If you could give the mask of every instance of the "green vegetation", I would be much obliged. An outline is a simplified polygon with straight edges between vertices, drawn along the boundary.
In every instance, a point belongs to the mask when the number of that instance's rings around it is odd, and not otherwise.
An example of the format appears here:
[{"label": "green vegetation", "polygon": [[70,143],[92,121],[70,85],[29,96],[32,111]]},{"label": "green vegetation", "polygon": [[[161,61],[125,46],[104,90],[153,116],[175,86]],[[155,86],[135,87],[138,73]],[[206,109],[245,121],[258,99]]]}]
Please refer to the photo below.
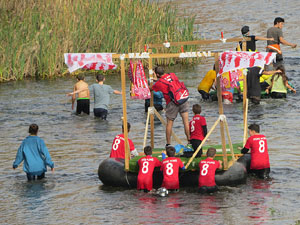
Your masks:
[{"label": "green vegetation", "polygon": [[[64,63],[63,54],[70,52],[108,52],[121,53],[142,51],[145,43],[163,43],[166,34],[169,41],[177,41],[194,40],[193,33],[194,18],[178,17],[176,9],[171,8],[169,3],[162,5],[155,2],[136,0],[41,0],[28,0],[24,1],[16,0],[0,0],[0,23],[1,27],[0,38],[0,81],[19,80],[29,76],[41,78],[48,78],[62,75],[66,70]],[[177,51],[181,50],[174,48],[166,51]]]}]

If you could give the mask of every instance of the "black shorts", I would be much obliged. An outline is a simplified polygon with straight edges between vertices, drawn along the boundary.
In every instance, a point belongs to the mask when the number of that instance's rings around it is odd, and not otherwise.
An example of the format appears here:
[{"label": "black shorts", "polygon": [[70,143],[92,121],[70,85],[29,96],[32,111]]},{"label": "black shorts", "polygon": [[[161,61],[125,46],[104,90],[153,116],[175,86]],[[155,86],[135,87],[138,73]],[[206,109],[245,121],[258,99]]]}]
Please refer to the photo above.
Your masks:
[{"label": "black shorts", "polygon": [[102,118],[100,119],[106,120],[108,112],[106,109],[100,108],[94,108],[94,116],[97,117]]},{"label": "black shorts", "polygon": [[286,93],[274,92],[272,92],[271,95],[271,97],[276,99],[281,98],[286,98]]},{"label": "black shorts", "polygon": [[88,99],[78,99],[77,102],[76,114],[81,114],[83,112],[89,115],[90,113],[90,100]]},{"label": "black shorts", "polygon": [[35,179],[40,180],[44,178],[45,178],[45,173],[43,173],[40,175],[32,175],[28,173],[27,174],[26,172],[28,181],[37,180]]},{"label": "black shorts", "polygon": [[218,187],[216,186],[209,187],[205,186],[203,186],[199,188],[198,191],[199,193],[203,194],[208,193],[212,193],[218,191]]},{"label": "black shorts", "polygon": [[[190,142],[191,143],[195,153],[195,151],[196,151],[198,147],[202,142],[201,140],[195,139],[191,139]],[[201,157],[202,153],[202,147],[196,156],[197,157]]]},{"label": "black shorts", "polygon": [[197,91],[199,92],[204,100],[208,100],[209,98],[209,93],[206,92],[202,90]]},{"label": "black shorts", "polygon": [[264,168],[266,169],[254,170],[250,170],[250,174],[251,173],[255,174],[258,178],[263,179],[267,179],[271,177],[269,177],[270,169],[271,168]]}]

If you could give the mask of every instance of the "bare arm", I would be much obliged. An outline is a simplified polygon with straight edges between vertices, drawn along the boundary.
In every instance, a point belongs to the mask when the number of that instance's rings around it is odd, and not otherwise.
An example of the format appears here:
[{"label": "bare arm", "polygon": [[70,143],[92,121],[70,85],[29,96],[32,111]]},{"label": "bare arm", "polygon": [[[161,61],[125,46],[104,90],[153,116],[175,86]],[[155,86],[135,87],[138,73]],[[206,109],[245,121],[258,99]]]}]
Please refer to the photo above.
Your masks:
[{"label": "bare arm", "polygon": [[220,165],[218,169],[222,169],[222,161],[220,160],[218,160],[220,164]]},{"label": "bare arm", "polygon": [[116,90],[114,90],[114,92],[112,93],[121,95],[122,93],[120,91]]},{"label": "bare arm", "polygon": [[279,39],[282,44],[285,45],[291,46],[292,48],[296,48],[297,46],[297,44],[294,44],[287,41],[282,37],[279,38]]},{"label": "bare arm", "polygon": [[288,82],[289,81],[286,81],[285,86],[293,92],[296,93],[296,90],[289,85]]},{"label": "bare arm", "polygon": [[263,74],[267,75],[271,75],[276,73],[280,73],[283,71],[279,70],[274,70],[276,71],[263,71]]},{"label": "bare arm", "polygon": [[259,40],[268,41],[274,41],[274,38],[267,38],[259,36],[255,36],[255,40]]},{"label": "bare arm", "polygon": [[85,89],[81,89],[71,92],[72,93],[67,93],[67,96],[71,96],[75,94],[79,93],[83,91],[90,90],[87,88],[83,88]]},{"label": "bare arm", "polygon": [[[73,94],[72,97],[72,111],[74,109],[74,105],[76,97],[76,94]],[[76,87],[74,85],[73,92],[77,91],[76,90]]]}]

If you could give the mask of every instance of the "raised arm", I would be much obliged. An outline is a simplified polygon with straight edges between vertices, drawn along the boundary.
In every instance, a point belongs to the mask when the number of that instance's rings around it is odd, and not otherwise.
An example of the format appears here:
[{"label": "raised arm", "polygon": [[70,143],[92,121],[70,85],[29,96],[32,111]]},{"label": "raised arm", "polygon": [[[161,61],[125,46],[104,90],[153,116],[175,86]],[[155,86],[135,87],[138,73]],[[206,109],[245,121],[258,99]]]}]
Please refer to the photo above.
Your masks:
[{"label": "raised arm", "polygon": [[283,45],[287,45],[293,47],[291,48],[296,48],[297,46],[297,44],[294,44],[287,41],[282,37],[279,38],[281,44],[282,42]]},{"label": "raised arm", "polygon": [[274,41],[274,38],[267,38],[259,36],[255,36],[255,40],[259,40],[268,41]]},{"label": "raised arm", "polygon": [[120,91],[116,90],[113,91],[114,94],[118,94],[121,95],[122,93]]}]

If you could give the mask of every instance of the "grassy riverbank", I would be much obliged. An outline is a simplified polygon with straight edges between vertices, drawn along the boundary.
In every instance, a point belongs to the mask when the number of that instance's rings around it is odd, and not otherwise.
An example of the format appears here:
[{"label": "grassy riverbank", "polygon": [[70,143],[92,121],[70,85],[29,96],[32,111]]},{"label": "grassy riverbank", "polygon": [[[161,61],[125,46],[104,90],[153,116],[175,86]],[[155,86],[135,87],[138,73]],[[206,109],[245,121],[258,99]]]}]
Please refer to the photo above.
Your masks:
[{"label": "grassy riverbank", "polygon": [[17,0],[0,0],[0,24],[1,28],[0,37],[1,52],[0,57],[0,81],[19,80],[29,76],[42,78],[60,76],[66,69],[63,60],[63,53],[72,52],[113,52],[118,53],[142,51],[144,43],[162,43],[167,35],[169,41],[176,41],[193,40],[193,30],[194,18],[188,18],[178,17],[177,11],[168,4],[163,5],[147,1],[135,0],[51,0],[53,1],[43,0],[38,1],[32,0],[21,1]]}]

